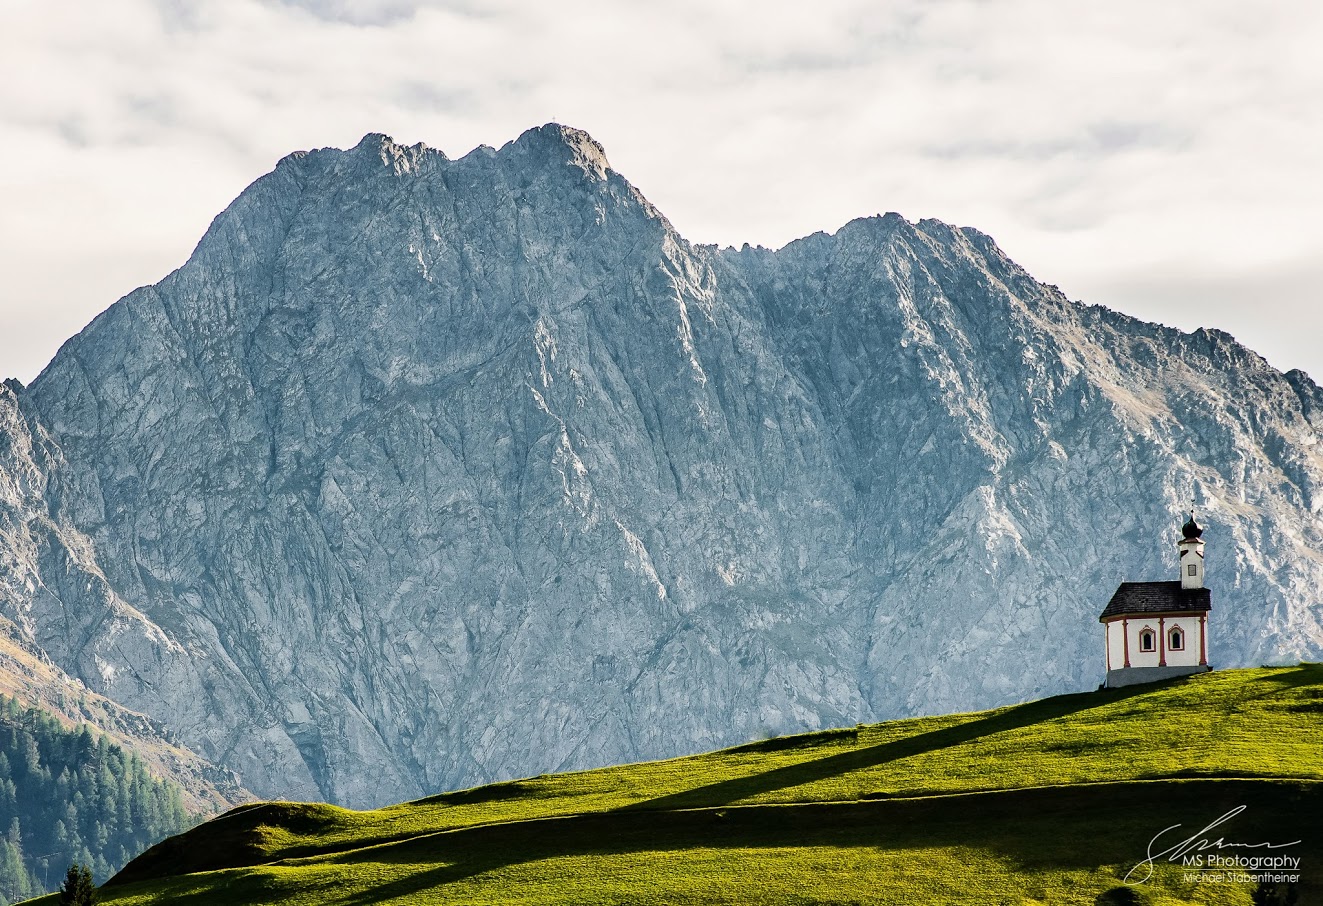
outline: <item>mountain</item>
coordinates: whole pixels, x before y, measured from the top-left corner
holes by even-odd
[[[119,652],[120,640],[145,635],[163,640],[159,630],[112,591],[99,567],[90,540],[71,525],[51,519],[45,499],[48,476],[61,463],[59,450],[47,434],[21,411],[16,381],[0,385],[0,614],[0,692],[37,709],[71,733],[92,726],[100,736],[136,755],[155,777],[178,789],[189,813],[207,815],[252,798],[232,772],[211,764],[186,747],[169,727],[100,695],[62,669],[35,641],[40,637],[75,670],[79,669],[67,652],[78,648],[89,676],[101,678],[115,669],[111,661]]]
[[[1313,903],[1320,892],[1318,810],[1323,803],[1323,751],[1315,744],[1323,702],[1323,666],[1222,671],[1174,682],[1061,696],[989,712],[907,720],[769,740],[696,757],[528,779],[444,795],[370,812],[292,803],[265,803],[237,809],[154,847],[129,865],[101,891],[104,903],[288,904],[451,903],[1043,903],[1106,906],[1142,903],[1249,903],[1254,883],[1233,882],[1210,859],[1290,858],[1296,867],[1239,873],[1282,877],[1277,894],[1293,882],[1301,903]],[[1210,872],[1193,882],[1190,867],[1164,853],[1185,839],[1208,841],[1186,851]]]
[[[1280,374],[1222,332],[1181,332],[1074,302],[1028,276],[979,231],[885,214],[770,250],[692,246],[617,172],[587,134],[554,124],[458,159],[370,134],[356,148],[292,154],[218,216],[184,267],[117,302],[68,343],[30,387],[10,386],[19,437],[3,467],[29,540],[9,543],[2,614],[71,678],[161,723],[258,794],[368,806],[503,778],[688,753],[786,732],[986,706],[1096,686],[1104,671],[1098,614],[1119,580],[1162,578],[1174,569],[1175,530],[1193,497],[1207,530],[1213,662],[1227,667],[1323,653],[1320,618],[1323,392],[1302,373]]]

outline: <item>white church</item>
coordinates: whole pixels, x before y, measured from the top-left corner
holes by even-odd
[[[1105,628],[1107,674],[1104,686],[1110,688],[1150,682],[1208,671],[1207,621],[1211,606],[1211,593],[1204,585],[1204,545],[1201,527],[1196,523],[1193,512],[1182,528],[1182,537],[1178,544],[1180,577],[1178,581],[1142,582],[1122,582],[1099,617]]]

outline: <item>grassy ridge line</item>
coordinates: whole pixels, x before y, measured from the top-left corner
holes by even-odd
[[[140,882],[102,890],[107,904],[301,904],[569,902],[1003,902],[1021,902],[1033,888],[1044,903],[1091,903],[1142,859],[1154,834],[1177,822],[1192,833],[1238,805],[1250,806],[1233,827],[1238,839],[1306,840],[1294,853],[1315,866],[1323,863],[1323,838],[1314,831],[1323,801],[1323,781],[1180,780],[1106,783],[840,803],[770,804],[656,811],[633,809],[460,828],[324,856]],[[1244,890],[1232,886],[1209,897],[1182,878],[1179,867],[1160,863],[1148,889],[1175,903],[1244,903]],[[981,895],[970,899],[969,871],[980,872]]]
[[[409,846],[439,852],[468,845],[490,846],[495,840],[549,837],[568,841],[586,832],[624,834],[645,829],[654,832],[663,827],[696,831],[710,824],[749,835],[759,832],[775,835],[788,830],[801,834],[812,824],[856,827],[878,822],[874,813],[885,813],[891,821],[918,821],[939,816],[949,808],[1000,817],[1019,815],[1026,807],[1042,813],[1100,807],[1104,802],[1130,800],[1193,800],[1194,796],[1172,795],[1172,789],[1197,790],[1200,802],[1226,802],[1264,794],[1264,783],[1282,784],[1281,789],[1323,804],[1323,782],[1310,779],[1217,778],[1104,782],[866,800],[714,806],[662,810],[636,809],[548,816],[446,829],[362,846],[325,851],[309,856],[282,858],[262,865],[279,866],[375,861],[379,857],[391,858]],[[116,884],[136,883],[130,876],[120,876]]]
[[[618,809],[685,809],[744,803],[823,802],[1183,776],[1247,776],[1323,779],[1323,749],[1318,740],[1323,712],[1323,665],[1222,671],[1166,683],[1062,696],[986,712],[906,720],[762,741],[704,755],[500,783],[367,812],[356,812],[327,805],[270,803],[241,807],[145,854],[125,869],[131,878],[177,874],[331,853],[461,827]]]
[[[121,886],[173,875],[247,867],[304,865],[318,862],[367,861],[400,845],[466,838],[479,839],[495,830],[494,840],[508,833],[556,833],[559,828],[579,826],[618,830],[638,826],[653,826],[674,822],[676,816],[714,816],[731,819],[726,826],[733,828],[785,814],[784,809],[799,809],[818,818],[874,808],[882,802],[903,810],[903,806],[938,800],[961,800],[962,806],[987,812],[1006,811],[989,805],[1004,797],[1016,803],[1015,809],[1059,801],[1062,793],[1079,804],[1106,797],[1137,799],[1169,792],[1173,784],[1204,784],[1202,789],[1221,792],[1238,789],[1260,791],[1262,782],[1293,784],[1323,803],[1323,782],[1307,777],[1230,776],[1213,778],[1169,778],[1048,785],[1007,790],[981,790],[959,793],[920,793],[908,796],[799,803],[745,804],[657,809],[649,807],[629,807],[619,810],[538,816],[518,820],[490,822],[398,836],[362,844],[347,842],[327,846],[305,855],[288,854],[262,862],[260,851],[250,850],[251,860],[234,860],[235,851],[218,843],[215,833],[208,838],[213,845],[209,855],[201,855],[182,836],[163,842],[150,871],[125,870],[118,875],[110,886]],[[190,871],[166,870],[167,859]],[[918,820],[924,814],[924,808],[907,817]]]

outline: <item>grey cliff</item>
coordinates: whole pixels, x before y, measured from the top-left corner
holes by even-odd
[[[183,268],[117,302],[70,342],[12,407],[41,448],[27,477],[0,470],[46,533],[3,564],[4,614],[71,677],[164,725],[259,794],[371,806],[494,779],[686,753],[790,731],[986,706],[1096,686],[1103,672],[1099,612],[1119,580],[1174,577],[1174,532],[1192,495],[1207,529],[1215,664],[1228,666],[1320,656],[1323,392],[1303,373],[1281,374],[1219,331],[1184,333],[1078,303],[1029,277],[979,231],[885,214],[770,250],[697,247],[683,240],[584,133],[552,124],[459,159],[371,134],[354,149],[295,153],[251,186],[215,221]]]

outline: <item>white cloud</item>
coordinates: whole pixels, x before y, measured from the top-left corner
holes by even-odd
[[[616,165],[694,241],[775,244],[884,210],[978,226],[1037,275],[1076,296],[1190,327],[1206,322],[1229,329],[1280,367],[1304,366],[1323,378],[1323,357],[1294,339],[1323,326],[1313,304],[1323,184],[1315,175],[1323,131],[1316,109],[1323,76],[1315,51],[1323,37],[1323,13],[1312,1],[1083,4],[1040,0],[802,4],[683,0],[667,3],[353,0],[127,0],[69,8],[27,0],[0,0],[6,26],[0,39],[0,269],[0,370],[30,379],[67,334],[133,286],[155,281],[183,261],[212,216],[281,156],[299,148],[352,145],[367,131],[383,131],[460,155],[481,142],[496,145],[553,118],[591,131]],[[1235,324],[1235,294],[1270,286],[1270,298],[1252,299],[1257,317]]]

